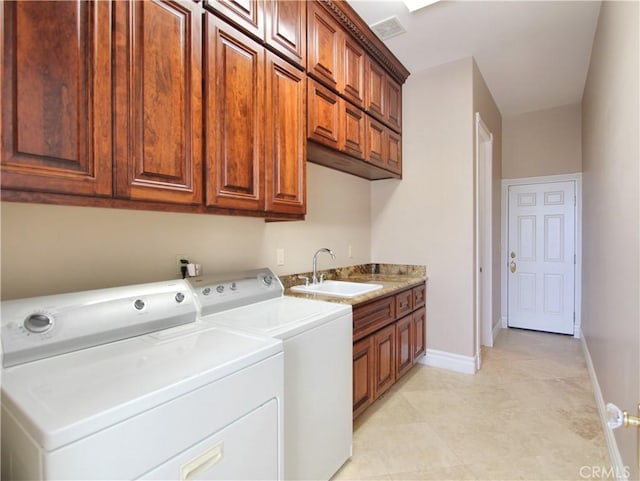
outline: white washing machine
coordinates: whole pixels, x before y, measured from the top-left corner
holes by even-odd
[[[2,302],[2,345],[4,351],[2,381],[2,479],[164,479],[217,479],[234,480],[283,478],[282,439],[283,357],[281,341],[249,333],[196,323],[196,302],[187,283],[182,280]]]
[[[352,440],[352,308],[347,305],[283,296],[284,289],[277,277],[266,268],[239,274],[190,278],[201,311],[202,323],[241,330],[282,340],[284,344],[285,393],[284,398],[284,477],[288,480],[329,480],[351,455]],[[261,302],[247,304],[242,299],[248,292],[253,299],[262,298]]]

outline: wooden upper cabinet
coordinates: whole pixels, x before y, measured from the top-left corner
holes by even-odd
[[[300,214],[304,214],[306,207],[305,189],[306,173],[306,133],[305,129],[306,113],[305,107],[306,89],[306,75],[272,53],[267,53],[266,87],[266,161],[265,165],[266,199],[266,210],[270,212]]]
[[[111,3],[100,1],[21,1],[17,2],[2,2],[3,37],[2,42],[2,127],[1,188],[46,192],[100,196],[112,196],[112,108]]]
[[[342,111],[343,117],[342,121],[343,125],[343,136],[344,134],[342,149],[350,155],[359,159],[364,159],[366,114],[362,111],[348,102],[341,99],[343,106]]]
[[[207,14],[205,18],[205,96],[206,114],[205,123],[206,205],[243,210],[264,211],[263,181],[264,177],[264,97],[265,88],[264,77],[264,48],[247,36],[240,33],[213,15]]]
[[[386,82],[386,118],[388,125],[396,131],[400,132],[402,127],[402,87],[387,75]]]
[[[264,18],[265,0],[205,0],[204,4],[207,9],[215,12],[245,31],[259,39],[263,39],[265,34],[265,26]]]
[[[310,78],[308,79],[307,110],[307,120],[308,138],[327,146],[340,151],[342,145],[340,133],[342,131],[340,123],[341,113],[341,104],[338,95],[322,85]]]
[[[202,54],[201,11],[199,5],[189,2],[153,1],[115,2],[115,33],[116,57],[115,96],[116,196],[133,199],[193,204],[201,204],[203,199],[202,184]]]
[[[364,104],[364,78],[365,54],[363,48],[347,34],[342,34],[341,48],[342,54],[338,90],[351,102],[358,107],[362,108]]]
[[[367,111],[381,120],[386,120],[387,105],[386,96],[386,73],[377,63],[367,56],[365,60],[365,108]]]
[[[378,122],[371,117],[367,115],[365,125],[365,160],[370,163],[380,167],[385,168],[387,163],[386,144],[386,128],[382,123]]]
[[[339,75],[342,32],[338,23],[319,5],[314,1],[307,4],[307,67],[308,73],[334,89],[338,87]]]
[[[307,1],[277,0],[267,0],[265,8],[265,39],[267,44],[279,53],[304,69],[306,65],[306,19]]]
[[[387,156],[386,161],[386,168],[391,171],[400,174],[402,173],[402,143],[400,135],[391,130],[387,129],[385,137],[386,145],[386,152]]]

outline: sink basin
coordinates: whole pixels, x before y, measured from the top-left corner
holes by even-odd
[[[291,290],[299,293],[318,294],[348,298],[354,297],[380,289],[384,286],[377,284],[360,283],[356,282],[340,281],[327,280],[319,284],[302,285],[293,286]]]

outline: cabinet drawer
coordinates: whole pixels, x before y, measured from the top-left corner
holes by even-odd
[[[411,289],[409,289],[400,293],[395,295],[395,313],[397,317],[401,317],[407,314],[413,310],[413,294]]]
[[[416,309],[425,306],[426,300],[426,288],[425,284],[412,288],[413,294],[413,308]]]
[[[394,296],[390,296],[368,303],[358,307],[353,310],[354,341],[355,341],[387,325],[395,320],[395,300]]]

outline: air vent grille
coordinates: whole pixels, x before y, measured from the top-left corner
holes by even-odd
[[[381,40],[385,40],[407,32],[406,28],[401,24],[397,16],[391,17],[371,25],[369,26],[376,34]]]

